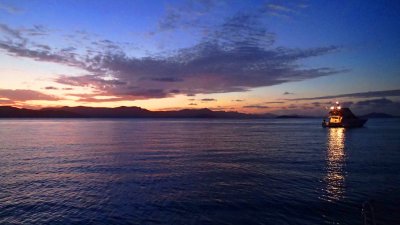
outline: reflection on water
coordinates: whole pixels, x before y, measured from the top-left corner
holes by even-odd
[[[344,149],[345,145],[345,128],[330,128],[328,134],[327,157],[327,173],[325,179],[327,183],[326,192],[327,192],[327,196],[329,200],[338,200],[342,198],[344,193],[344,183],[345,179],[344,175],[344,171],[345,153]]]

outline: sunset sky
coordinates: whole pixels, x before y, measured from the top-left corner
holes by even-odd
[[[84,1],[72,0],[49,1],[43,0],[8,1],[0,0],[0,105],[34,108],[82,105],[104,107],[137,106],[153,110],[162,110],[188,108],[207,108],[218,110],[263,113],[323,115],[331,101],[340,101],[357,113],[382,112],[400,115],[400,5],[398,1],[275,1],[185,0],[175,1],[137,0],[133,1],[89,0]]]

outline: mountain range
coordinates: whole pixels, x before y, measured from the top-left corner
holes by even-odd
[[[118,107],[114,108],[96,107],[86,107],[82,106],[74,107],[46,108],[36,110],[30,109],[19,108],[8,106],[0,106],[0,118],[216,118],[239,119],[279,118],[281,119],[294,118],[314,118],[309,116],[295,115],[277,115],[269,113],[263,114],[251,114],[229,111],[214,111],[206,108],[200,109],[187,109],[167,111],[152,111],[138,107]],[[382,113],[370,113],[361,117],[372,118],[391,118],[396,117],[391,115]]]
[[[273,117],[275,116],[271,114],[258,115],[241,113],[237,112],[215,111],[206,108],[202,109],[187,109],[172,111],[152,111],[138,107],[120,107],[114,108],[92,107],[85,107],[81,106],[75,107],[45,108],[36,110],[12,107],[10,106],[0,106],[0,118],[264,118],[268,116]]]

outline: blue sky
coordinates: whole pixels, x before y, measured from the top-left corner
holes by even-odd
[[[32,108],[82,105],[112,107],[124,105],[142,107],[151,109],[208,108],[256,113],[271,112],[280,113],[323,114],[327,105],[332,101],[340,100],[360,113],[380,111],[399,115],[400,58],[400,5],[394,1],[232,1],[225,0],[135,1],[0,1],[0,104]]]

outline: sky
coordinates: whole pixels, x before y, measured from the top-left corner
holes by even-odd
[[[23,0],[0,0],[0,105],[30,108],[40,108],[70,106],[115,107],[124,106],[136,106],[152,110],[174,110],[190,108],[209,108],[213,110],[236,111],[248,113],[260,113],[324,115],[332,102],[339,101],[345,106],[360,114],[379,112],[400,115],[400,4],[396,1],[321,1],[301,0],[297,1],[185,0],[138,0],[132,1],[112,0]]]

